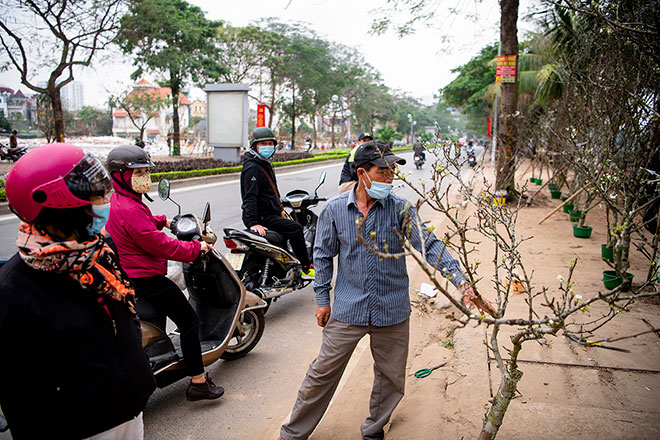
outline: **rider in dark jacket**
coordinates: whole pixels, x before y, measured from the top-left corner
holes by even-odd
[[[341,172],[339,186],[339,193],[341,193],[353,188],[353,187],[358,180],[357,171],[354,161],[354,155],[361,144],[373,140],[372,134],[365,132],[359,135],[357,144],[352,149],[346,159]]]
[[[307,252],[302,225],[292,220],[283,218],[281,214],[283,210],[274,171],[269,161],[274,153],[274,149],[277,141],[272,131],[266,127],[259,127],[254,130],[250,144],[250,150],[244,154],[243,165],[241,174],[242,217],[244,224],[253,232],[265,237],[267,229],[271,229],[283,235],[291,244],[292,250],[302,265],[302,277],[308,279],[314,279],[314,271],[310,257]]]
[[[148,360],[142,348],[139,322],[134,310],[135,297],[131,284],[119,267],[114,251],[107,245],[102,228],[107,215],[111,182],[101,163],[75,146],[53,144],[34,149],[21,158],[7,176],[6,193],[11,208],[21,219],[17,240],[18,252],[0,270],[0,403],[14,439],[59,438],[80,439],[103,433],[131,432],[134,439],[142,438],[142,412],[156,385]]]

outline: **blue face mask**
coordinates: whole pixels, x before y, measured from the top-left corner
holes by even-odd
[[[92,205],[92,209],[94,214],[99,217],[94,217],[91,225],[88,226],[88,231],[92,234],[99,234],[102,230],[106,224],[108,220],[110,209],[110,203],[99,205]]]
[[[371,184],[371,188],[367,188],[365,184],[366,191],[371,198],[375,199],[383,199],[389,196],[391,192],[392,188],[392,183],[376,182],[372,182],[367,173],[365,171],[365,175],[369,180]]]
[[[260,146],[259,147],[259,154],[265,159],[270,159],[274,153],[275,149],[275,147],[271,145],[262,145]]]

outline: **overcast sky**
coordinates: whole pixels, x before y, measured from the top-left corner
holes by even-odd
[[[403,91],[430,104],[433,96],[442,87],[448,84],[456,75],[451,73],[451,69],[466,63],[485,45],[496,41],[499,37],[499,6],[497,0],[446,0],[438,3],[452,6],[461,5],[460,14],[449,14],[442,6],[437,10],[432,29],[420,24],[414,35],[399,38],[392,32],[379,36],[369,34],[370,25],[378,10],[388,5],[385,0],[188,0],[207,12],[207,18],[220,19],[234,26],[242,26],[263,17],[276,17],[283,21],[307,22],[313,30],[323,38],[357,48],[364,54],[364,60],[379,70],[387,87]],[[117,93],[131,83],[129,76],[133,69],[129,63],[120,63],[120,54],[105,55],[102,62],[97,61],[94,66],[78,72],[76,78],[84,83],[85,104],[102,107],[107,99],[108,91]],[[16,71],[0,72],[0,85],[31,92],[21,84]],[[521,0],[520,17],[529,12],[531,0]],[[519,21],[520,37],[531,25]],[[198,91],[196,97],[203,98],[203,94]]]

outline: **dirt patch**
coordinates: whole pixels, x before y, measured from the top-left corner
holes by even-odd
[[[519,385],[520,395],[511,404],[497,439],[579,438],[583,440],[620,439],[655,439],[660,437],[660,371],[660,339],[654,332],[608,344],[628,349],[630,353],[595,348],[587,349],[561,336],[553,338],[546,344],[526,343],[521,354],[523,377]],[[386,440],[424,440],[474,438],[478,436],[489,401],[499,385],[500,377],[496,361],[489,362],[485,343],[491,332],[482,325],[459,328],[447,317],[453,315],[451,309],[438,310],[437,301],[419,298],[417,291],[426,277],[409,262],[413,310],[406,393],[386,429]],[[604,290],[601,271],[610,269],[600,256],[600,244],[606,241],[606,224],[604,208],[600,206],[589,213],[586,224],[593,227],[592,237],[588,239],[573,238],[571,222],[561,209],[542,224],[537,223],[561,202],[551,199],[546,188],[534,197],[532,205],[521,210],[516,229],[530,239],[521,249],[526,266],[533,271],[532,281],[534,292],[547,287],[550,294],[558,288],[558,274],[566,278],[571,260],[578,259],[577,268],[574,276],[575,292],[587,297]],[[315,440],[341,439],[360,440],[359,425],[366,415],[371,383],[373,379],[371,356],[365,351],[359,367],[355,369],[319,427],[311,438]],[[649,330],[643,319],[660,328],[660,305],[654,300],[634,302],[628,309],[601,330],[600,336],[613,338]],[[646,279],[649,264],[639,252],[631,251],[631,270],[635,275],[635,285]],[[488,299],[494,300],[495,296],[485,262],[482,268],[485,277],[478,286]],[[524,295],[514,295],[511,299],[510,312],[519,315],[526,312]],[[431,367],[445,361],[449,363],[422,380],[411,375],[416,369]],[[483,241],[477,248],[481,262],[492,261],[493,250]],[[602,306],[594,306],[580,317],[586,322],[608,310]],[[437,231],[446,228],[440,218],[430,218]],[[501,335],[500,342],[505,348],[513,328]]]

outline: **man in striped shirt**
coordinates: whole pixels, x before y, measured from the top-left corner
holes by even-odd
[[[316,316],[319,326],[324,327],[322,344],[319,355],[311,364],[303,381],[289,421],[281,427],[281,440],[307,439],[321,419],[334,393],[352,353],[360,339],[366,334],[370,334],[375,376],[370,401],[370,414],[361,425],[362,439],[384,439],[383,428],[404,394],[405,372],[409,339],[409,318],[411,311],[409,299],[409,283],[405,259],[380,259],[358,241],[356,222],[361,220],[363,236],[382,249],[385,243],[390,254],[403,251],[402,243],[395,233],[395,228],[401,230],[407,212],[414,218],[414,210],[406,200],[390,193],[396,164],[405,164],[405,160],[393,154],[386,143],[369,141],[361,145],[355,153],[355,162],[359,179],[353,189],[331,199],[324,207],[318,220],[314,254],[316,277],[314,282],[317,304]],[[433,233],[424,230],[422,238],[413,226],[410,241],[418,251],[424,246],[428,262],[442,271],[463,294],[464,302],[469,307],[473,292],[460,270],[459,265]],[[338,255],[338,269],[332,310],[330,304],[330,293],[333,274],[333,259]]]

